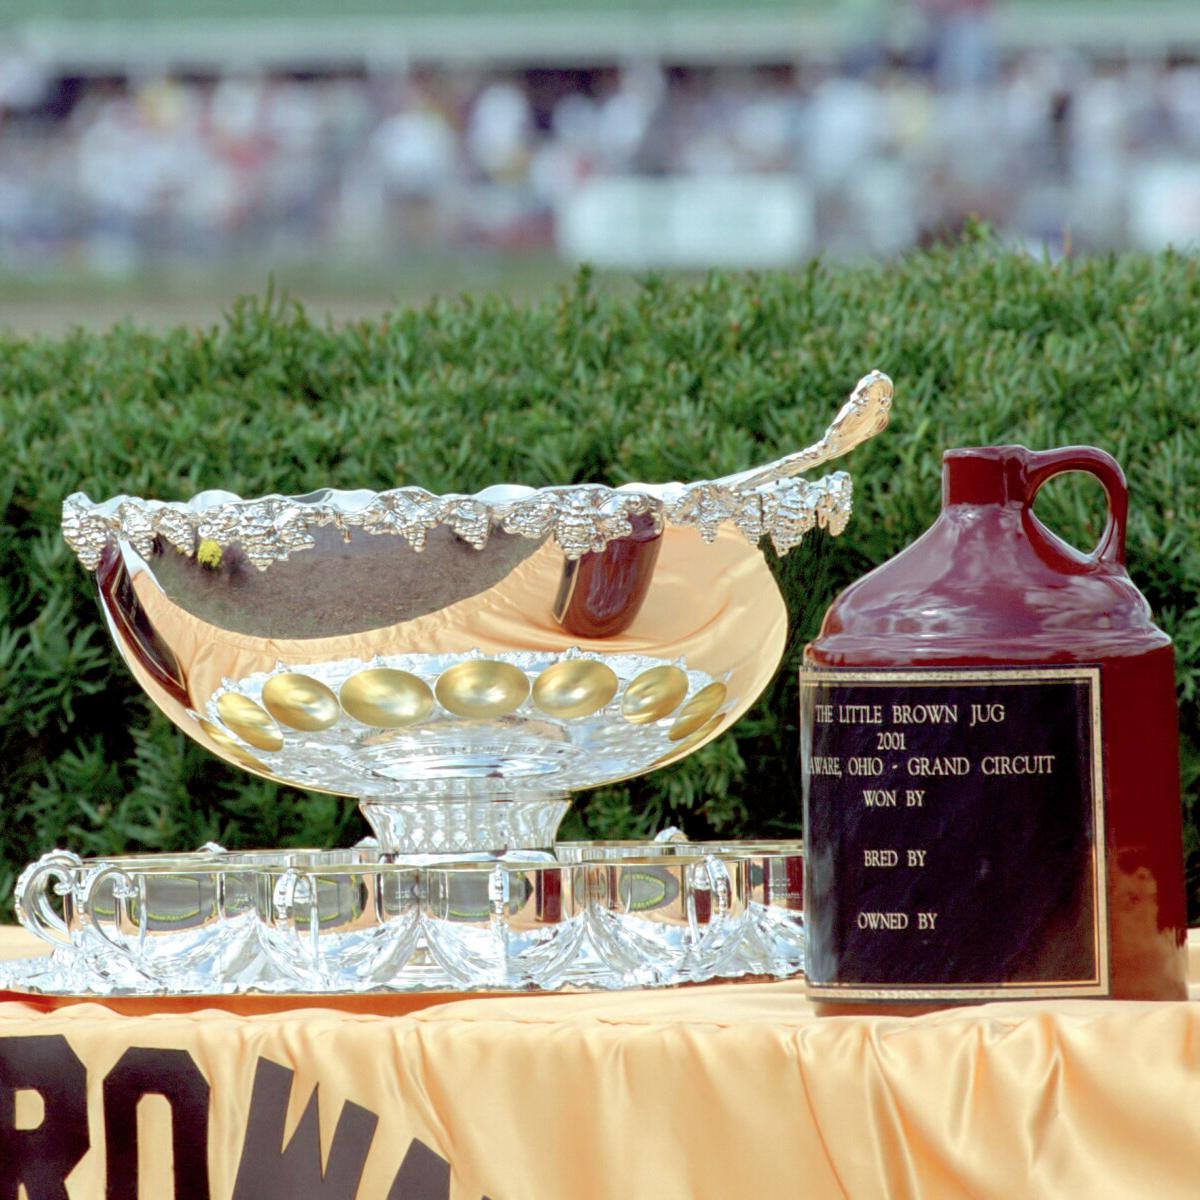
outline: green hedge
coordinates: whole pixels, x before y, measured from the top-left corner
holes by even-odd
[[[1089,441],[1121,459],[1133,485],[1129,567],[1177,644],[1193,911],[1200,912],[1200,618],[1195,605],[1200,577],[1200,400],[1200,278],[1195,261],[1175,255],[1088,260],[1049,265],[978,240],[881,267],[837,268],[816,264],[794,275],[714,276],[698,284],[647,279],[633,293],[598,290],[586,272],[559,295],[531,308],[474,296],[335,330],[275,301],[239,301],[219,327],[156,336],[130,328],[57,340],[0,340],[0,563],[0,800],[0,890],[6,897],[19,865],[55,843],[94,853],[122,848],[181,849],[213,838],[231,845],[345,843],[365,832],[352,802],[281,789],[224,766],[186,739],[145,701],[108,643],[90,581],[58,536],[60,501],[70,491],[180,498],[214,485],[247,494],[418,482],[434,490],[474,490],[491,483],[691,479],[734,471],[813,441],[859,375],[875,365],[893,374],[898,392],[892,428],[848,460],[856,479],[856,514],[841,540],[816,536],[777,566],[791,602],[794,644],[778,680],[733,733],[669,770],[578,799],[568,832],[598,836],[645,833],[673,821],[695,836],[763,835],[798,828],[795,660],[836,589],[902,548],[932,520],[939,502],[940,453],[944,446],[1016,441],[1038,448]],[[1038,511],[1073,541],[1091,544],[1104,509],[1097,489],[1072,477],[1050,487]]]

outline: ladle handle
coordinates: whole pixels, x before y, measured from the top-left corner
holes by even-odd
[[[863,442],[881,432],[888,424],[894,390],[892,380],[882,372],[874,370],[860,380],[848,399],[817,443],[764,466],[724,477],[714,482],[723,486],[748,490],[797,475],[847,453]]]

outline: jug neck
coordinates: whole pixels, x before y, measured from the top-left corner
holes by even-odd
[[[1026,506],[1031,501],[1028,474],[1030,452],[1023,446],[1007,445],[1003,446],[953,449],[945,452],[943,458],[943,506],[968,505]]]

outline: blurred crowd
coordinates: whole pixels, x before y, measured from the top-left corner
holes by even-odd
[[[403,74],[82,80],[40,77],[0,58],[0,270],[29,271],[64,264],[119,274],[168,255],[214,261],[233,256],[384,261],[411,251],[466,246],[553,247],[563,212],[580,193],[604,179],[705,181],[770,176],[805,196],[807,252],[843,256],[891,254],[953,232],[976,214],[1021,243],[1085,249],[1148,245],[1200,235],[1200,65],[1169,60],[1101,62],[1070,52],[1028,52],[1003,61],[969,38],[926,62],[897,61],[866,46],[839,65],[667,69],[648,61],[610,69],[558,71],[413,70]]]

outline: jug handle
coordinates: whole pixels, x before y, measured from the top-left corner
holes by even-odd
[[[1113,457],[1102,450],[1085,446],[1072,446],[1054,450],[1029,452],[1026,468],[1027,504],[1031,507],[1038,492],[1052,477],[1077,470],[1092,475],[1104,486],[1108,503],[1108,522],[1097,546],[1088,557],[1093,562],[1121,566],[1125,565],[1128,488],[1123,470]]]

